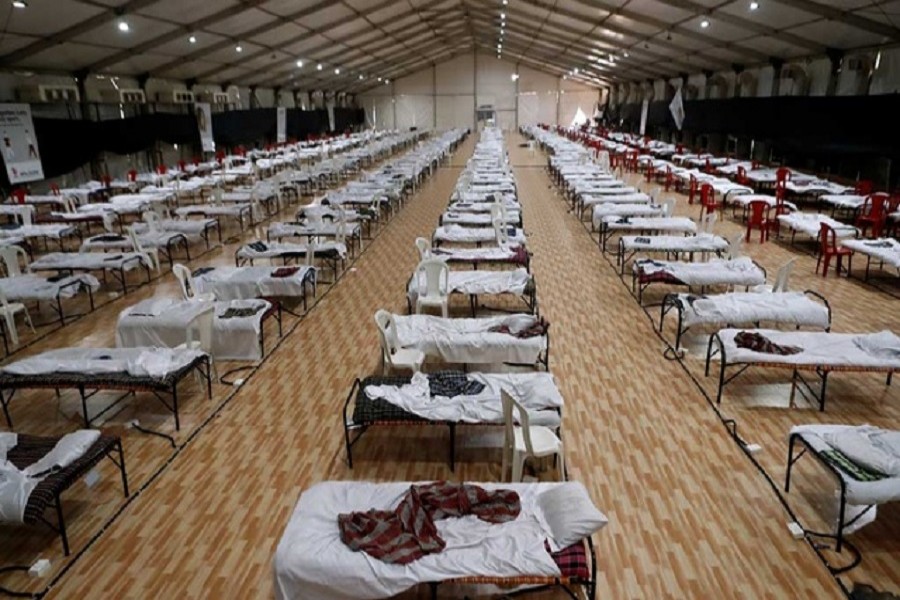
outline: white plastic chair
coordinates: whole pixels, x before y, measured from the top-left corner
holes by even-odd
[[[375,321],[378,328],[382,353],[382,369],[385,373],[389,367],[397,369],[409,369],[415,373],[420,371],[425,359],[424,352],[415,348],[401,348],[396,330],[396,325],[393,319],[393,315],[384,309],[375,312]]]
[[[669,198],[662,203],[663,209],[664,209],[663,216],[668,218],[669,217],[673,217],[676,204],[677,204],[677,198]]]
[[[503,451],[502,474],[501,478],[505,478],[507,471],[511,466],[511,482],[518,482],[522,480],[524,464],[528,457],[540,458],[545,456],[558,455],[558,471],[561,479],[565,480],[565,472],[563,444],[559,437],[549,428],[544,426],[531,426],[527,411],[505,390],[501,390],[501,399],[504,417],[505,434]]]
[[[182,344],[176,347],[176,349],[182,349],[199,350],[208,354],[210,359],[210,367],[212,376],[216,379],[218,378],[215,367],[213,357],[213,337],[215,314],[215,306],[211,302],[209,306],[194,316],[188,324],[186,328],[186,341]],[[196,373],[199,380],[201,377],[199,372]]]
[[[17,302],[9,303],[4,293],[0,289],[0,315],[5,321],[9,336],[14,345],[19,345],[19,339],[15,319],[15,315],[20,312],[24,313],[25,319],[32,332],[35,332],[33,324],[29,313],[24,303]]]
[[[701,233],[711,234],[713,233],[715,224],[717,220],[717,213],[710,213],[703,217],[701,224]]]
[[[33,219],[34,207],[31,205],[24,205],[17,213],[23,226],[30,227],[33,223]]]
[[[147,228],[149,232],[155,232],[159,230],[159,222],[161,219],[160,214],[156,212],[151,210],[144,212],[143,217],[144,222],[147,224]]]
[[[160,268],[160,262],[159,251],[157,247],[144,248],[141,242],[133,224],[127,228],[130,241],[135,252],[142,254],[148,257],[152,269],[158,272]]]
[[[742,254],[744,239],[744,234],[740,234],[728,241],[728,246],[726,255],[727,259],[732,260],[739,258]]]
[[[28,262],[28,255],[21,247],[14,245],[8,246],[0,247],[0,259],[3,263],[7,277],[14,277],[22,275],[22,269],[19,260],[19,256],[22,257],[26,266],[24,270],[29,271]]]
[[[492,220],[493,226],[497,243],[500,246],[505,246],[509,244],[509,237],[507,227],[501,220],[496,218]]]
[[[425,238],[420,237],[415,240],[415,244],[420,256],[420,261],[427,259],[432,257],[431,243]]]
[[[415,283],[417,291],[416,313],[421,314],[423,308],[440,307],[444,318],[448,318],[449,302],[449,268],[446,262],[438,258],[428,258],[421,261],[415,271]]]
[[[186,266],[180,263],[176,263],[172,267],[173,274],[179,282],[181,289],[183,298],[186,300],[203,301],[212,302],[216,300],[215,295],[211,293],[200,294],[196,292],[197,288],[190,271]]]
[[[755,286],[750,289],[754,292],[763,293],[783,293],[788,291],[788,281],[797,259],[792,258],[780,267],[776,274],[775,282],[773,285],[765,284]]]

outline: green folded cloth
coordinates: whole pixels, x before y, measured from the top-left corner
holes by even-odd
[[[855,480],[867,482],[877,481],[888,478],[888,475],[869,469],[855,463],[845,455],[836,449],[829,449],[821,452],[821,455],[829,462]]]

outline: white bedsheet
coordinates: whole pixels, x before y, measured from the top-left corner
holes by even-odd
[[[106,253],[96,252],[55,252],[43,255],[30,264],[30,268],[35,271],[46,270],[65,270],[69,269],[82,270],[123,269],[127,271],[142,266],[150,267],[150,261],[146,254],[133,252]]]
[[[493,228],[484,228],[464,227],[456,225],[439,226],[435,231],[433,238],[435,241],[457,243],[473,243],[496,242],[496,234]],[[509,235],[509,243],[514,244],[525,244],[525,238],[523,230],[515,227],[514,235]]]
[[[687,236],[665,235],[643,236],[622,236],[621,241],[625,251],[673,252],[719,252],[728,248],[728,241],[719,236],[703,233]]]
[[[466,262],[467,261],[505,261],[513,259],[516,255],[516,251],[510,248],[497,246],[495,247],[467,248],[436,248],[432,249],[432,255],[438,258],[442,258],[448,261]]]
[[[485,318],[445,318],[428,315],[394,315],[400,345],[404,347],[416,347],[430,357],[436,357],[447,363],[469,363],[474,364],[497,363],[510,363],[533,364],[537,362],[541,352],[547,348],[547,336],[542,336],[522,339],[509,334],[489,331],[493,326],[508,325],[514,331],[526,328],[538,321],[535,316],[523,314]]]
[[[689,294],[679,294],[683,308],[683,325],[687,327],[698,324],[735,324],[765,322],[776,322],[782,324],[825,328],[829,328],[829,316],[826,306],[801,292],[769,293],[735,292],[696,298],[693,302],[687,301]]]
[[[24,273],[19,276],[0,278],[0,289],[9,301],[21,302],[26,301],[56,301],[58,296],[62,298],[72,298],[84,287],[88,287],[95,291],[99,289],[100,283],[94,276],[87,274],[78,274],[64,277],[56,281],[50,281],[46,278],[28,273]],[[75,282],[79,282],[83,285],[71,285]]]
[[[55,467],[63,469],[82,456],[85,452],[100,436],[100,430],[81,430],[64,435],[52,450],[37,461],[21,470],[7,460],[7,452],[17,445],[17,434],[7,432],[0,432],[0,522],[15,523],[22,523],[28,499],[36,486],[46,477],[47,471]]]
[[[876,505],[900,500],[900,476],[894,476],[876,481],[859,481],[841,472],[841,476],[846,485],[846,497],[849,504],[856,505]],[[859,426],[824,424],[797,425],[791,429],[791,433],[799,433],[818,453],[833,447],[826,440],[834,440],[833,436],[859,431],[870,426]],[[900,432],[892,431],[896,437]]]
[[[697,225],[693,220],[687,217],[639,217],[631,218],[615,216],[608,216],[603,218],[602,222],[608,230],[637,231],[656,231],[690,233],[692,234],[697,232]]]
[[[299,266],[294,274],[284,277],[272,277],[272,272],[282,267],[260,266],[230,267],[217,267],[194,278],[199,293],[213,293],[217,300],[253,299],[263,297],[303,297],[305,293],[305,279],[313,267]]]
[[[385,385],[365,387],[365,393],[370,398],[381,398],[409,412],[429,420],[474,423],[503,423],[503,415],[500,391],[505,390],[514,398],[535,418],[538,412],[562,408],[563,400],[551,373],[511,373],[497,374],[475,373],[468,374],[468,378],[485,384],[484,390],[476,395],[462,395],[451,398],[441,396],[431,397],[427,374],[417,373],[409,384],[401,386]]]
[[[459,271],[450,271],[448,279],[450,293],[457,293],[469,295],[484,295],[507,294],[523,295],[528,284],[532,278],[525,268],[518,268],[514,270],[495,271],[485,270]],[[420,292],[424,293],[426,284],[424,275],[418,278],[414,274],[411,278],[408,285],[408,297],[411,302],[415,302]]]
[[[842,245],[854,251],[868,255],[893,267],[900,269],[900,242],[892,238],[880,238],[875,240],[847,239],[841,241]]]
[[[742,257],[735,259],[716,259],[706,262],[661,261],[647,260],[636,261],[633,267],[635,272],[642,270],[645,274],[650,275],[660,271],[664,271],[689,286],[727,285],[746,286],[760,285],[765,283],[765,273],[748,257]]]
[[[222,360],[258,360],[262,358],[259,340],[263,317],[272,304],[264,300],[231,300],[215,303],[182,300],[173,298],[152,298],[140,302],[124,310],[119,314],[116,330],[116,345],[121,348],[136,347],[156,347],[173,348],[186,342],[186,329],[193,318],[212,308],[214,312],[211,352],[214,358]],[[259,312],[249,317],[221,318],[229,308],[258,308]]]
[[[362,552],[353,552],[340,540],[337,519],[337,514],[374,509],[388,510],[395,508],[409,489],[411,483],[325,482],[313,486],[303,492],[277,548],[274,564],[276,598],[280,600],[360,600],[392,597],[420,583],[473,576],[559,575],[559,569],[544,548],[544,541],[550,534],[536,503],[539,494],[563,483],[501,484],[475,483],[487,489],[513,489],[519,494],[522,511],[516,520],[501,524],[488,524],[472,516],[437,521],[438,532],[448,545],[442,552],[425,556],[407,565],[398,565],[382,562]]]
[[[584,208],[604,204],[643,204],[650,203],[652,199],[649,195],[641,192],[627,193],[616,195],[586,195],[581,198],[581,203]]]
[[[795,231],[801,232],[813,238],[818,238],[820,231],[821,224],[826,224],[830,226],[835,230],[835,234],[837,238],[848,237],[855,237],[858,231],[855,227],[848,225],[822,214],[812,213],[795,212],[785,215],[780,215],[777,217],[780,223]]]
[[[153,348],[64,348],[52,350],[16,361],[0,367],[0,372],[18,375],[44,375],[58,373],[76,373],[94,375],[109,373],[125,373],[137,377],[148,377],[162,380],[167,375],[186,366],[204,353],[198,350]]]
[[[236,253],[236,257],[250,260],[282,258],[287,255],[300,255],[305,256],[310,250],[310,244],[303,244],[284,242],[260,242],[266,246],[264,250],[251,247],[249,244],[242,245]],[[340,258],[346,258],[347,252],[347,247],[344,243],[331,240],[324,240],[315,244],[315,250],[319,252],[336,251]]]
[[[859,344],[879,338],[873,338],[882,334],[780,331],[765,329],[723,329],[718,334],[726,351],[727,364],[748,363],[769,363],[778,364],[831,367],[890,368],[900,370],[900,338],[893,350],[882,344],[876,345],[884,351],[864,350]],[[786,355],[758,352],[745,348],[738,348],[734,340],[735,335],[743,330],[759,334],[779,345],[801,347],[802,351],[796,354]]]

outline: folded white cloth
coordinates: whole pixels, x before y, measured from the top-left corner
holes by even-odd
[[[823,433],[822,438],[828,445],[842,453],[856,464],[892,477],[900,477],[900,431],[886,430],[868,425]]]
[[[888,330],[885,330],[877,333],[860,335],[854,338],[854,342],[861,350],[877,356],[888,357],[900,356],[900,337]]]

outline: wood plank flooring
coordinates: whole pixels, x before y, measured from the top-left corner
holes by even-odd
[[[238,374],[248,378],[241,388],[214,385],[214,399],[208,402],[193,381],[186,382],[179,447],[174,452],[165,440],[123,429],[131,417],[160,431],[172,432],[172,417],[150,399],[138,397],[104,426],[125,436],[126,459],[134,493],[126,504],[111,465],[101,467],[101,481],[91,489],[79,483],[64,497],[74,555],[66,561],[53,535],[34,528],[0,529],[0,565],[31,563],[39,554],[54,561],[52,578],[35,581],[23,576],[0,576],[0,586],[39,591],[53,580],[52,598],[271,598],[274,549],[303,488],[326,479],[411,480],[495,480],[500,476],[499,454],[466,446],[466,438],[482,434],[477,428],[462,432],[456,473],[446,465],[447,433],[441,428],[394,428],[370,431],[357,446],[353,470],[345,464],[340,409],[354,379],[379,370],[379,348],[372,316],[377,308],[405,311],[404,285],[417,260],[414,239],[431,233],[475,141],[472,136],[377,236],[338,284],[320,289],[318,302],[302,320],[286,318],[284,339],[257,370]],[[524,211],[541,311],[551,322],[551,366],[565,398],[564,431],[569,477],[583,482],[611,524],[595,537],[599,569],[598,598],[840,598],[841,590],[808,543],[793,540],[784,525],[789,517],[772,488],[728,435],[692,378],[710,393],[713,378],[703,378],[701,361],[689,354],[682,364],[663,359],[664,344],[655,334],[654,325],[549,182],[544,157],[521,148],[515,134],[508,141]],[[764,447],[758,461],[779,483],[783,474],[788,428],[800,422],[898,423],[900,393],[877,377],[837,376],[832,383],[828,410],[774,407],[787,379],[751,374],[722,404],[723,413],[738,420],[742,437]],[[800,257],[792,288],[821,290],[835,307],[835,331],[896,329],[897,300],[862,283],[813,276],[814,258]],[[880,507],[878,521],[854,537],[865,554],[863,565],[844,578],[900,592],[897,507]],[[174,277],[169,275],[36,342],[20,354],[69,345],[111,345],[118,311],[145,297],[176,294]],[[70,395],[26,394],[11,406],[19,430],[31,433],[60,434],[79,426]],[[832,488],[827,476],[811,463],[802,465],[788,501],[806,525],[822,529],[821,492]],[[800,254],[774,242],[747,248],[772,273],[786,258]],[[235,244],[226,244],[191,264],[231,264]],[[700,213],[682,198],[679,213]],[[414,590],[403,597],[426,598],[426,590]],[[738,231],[736,224],[724,223],[719,232]],[[761,402],[757,383],[770,383]],[[278,335],[269,324],[268,348]],[[219,364],[220,373],[238,364]],[[554,591],[541,598],[565,597]]]

